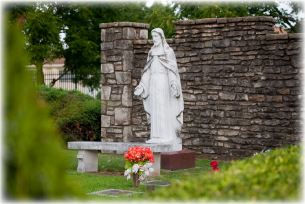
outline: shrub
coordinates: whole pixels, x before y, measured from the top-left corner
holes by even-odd
[[[227,169],[223,169],[219,172],[204,175],[183,180],[174,181],[171,186],[151,194],[151,198],[158,201],[163,200],[184,201],[188,200],[205,201],[236,201],[240,200],[249,201],[293,201],[300,199],[301,191],[301,144],[294,146],[289,146],[285,148],[272,150],[268,153],[258,154],[250,158],[233,162]]]
[[[4,198],[12,200],[41,201],[46,199],[51,200],[74,199],[84,194],[75,189],[76,186],[68,182],[66,175],[67,167],[67,160],[66,155],[62,149],[63,143],[53,123],[49,117],[49,113],[45,109],[44,104],[36,100],[36,89],[31,83],[30,79],[26,74],[26,64],[28,61],[23,52],[24,42],[21,31],[13,26],[5,26],[5,65],[5,77],[3,77],[5,81],[4,108],[4,119],[3,156],[3,166],[4,174],[3,178],[4,182],[3,191]]]
[[[96,99],[101,99],[101,91],[98,91],[97,96],[96,94]]]
[[[39,87],[38,94],[39,98],[46,101],[48,107],[51,115],[62,135],[65,141],[77,140],[84,141],[100,141],[101,137],[100,126],[101,128],[101,122],[100,118],[101,112],[101,100],[95,99],[88,95],[82,93],[76,90],[71,90],[69,91],[61,89],[51,88],[44,85]]]

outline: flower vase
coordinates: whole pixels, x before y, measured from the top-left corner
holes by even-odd
[[[133,183],[135,187],[138,187],[140,184],[139,178],[139,174],[137,173],[133,173]]]

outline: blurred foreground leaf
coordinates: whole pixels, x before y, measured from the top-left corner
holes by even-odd
[[[150,199],[157,201],[198,201],[202,202],[211,201],[227,201],[263,201],[267,202],[272,201],[299,201],[301,198],[301,186],[302,182],[301,178],[302,158],[301,143],[294,146],[293,145],[278,149],[272,150],[270,152],[256,155],[250,158],[233,162],[229,167],[219,172],[215,172],[211,174],[205,174],[198,176],[190,177],[186,179],[173,182],[171,186],[155,192],[151,194]]]
[[[4,198],[11,200],[63,200],[79,198],[79,194],[75,187],[66,180],[66,167],[67,162],[66,157],[62,149],[63,144],[49,116],[44,104],[36,99],[36,90],[26,72],[26,64],[28,61],[23,48],[25,44],[20,31],[16,26],[7,24],[4,28],[5,32],[4,41],[4,76],[4,125],[3,150],[4,164]]]

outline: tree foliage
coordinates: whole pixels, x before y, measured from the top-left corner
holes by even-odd
[[[54,7],[44,5],[40,4],[37,4],[36,7],[27,12],[25,20],[23,26],[26,38],[26,50],[30,57],[29,63],[35,65],[37,69],[37,84],[44,84],[44,76],[42,71],[42,67],[45,61],[50,62],[57,58],[61,58],[62,47],[62,43],[59,36],[61,23],[61,20],[57,18],[54,14]]]
[[[165,5],[164,5],[160,3],[156,3],[151,6],[151,7],[147,9],[146,18],[145,22],[150,24],[150,29],[148,30],[150,31],[155,28],[161,28],[164,32],[166,38],[173,38],[174,36],[175,31],[174,26],[171,21],[175,21],[177,20],[177,16],[175,14],[175,7],[170,6],[169,4]],[[149,36],[151,39],[151,33],[149,32]]]
[[[53,84],[65,74],[71,72],[76,75],[78,80],[81,80],[83,84],[93,88],[99,87],[100,83],[100,32],[99,23],[115,22],[122,21],[144,22],[145,18],[145,3],[132,3],[128,2],[115,4],[111,3],[96,3],[58,2],[42,2],[38,3],[26,3],[28,4],[13,3],[6,7],[6,10],[10,11],[13,15],[11,23],[22,17],[23,22],[22,27],[27,39],[26,49],[30,57],[29,64],[36,64],[37,72],[38,84],[43,84],[42,64],[47,62],[52,61],[56,58],[65,57],[65,67],[64,74],[57,79],[53,80]],[[62,49],[63,43],[60,41],[59,34],[65,34],[64,43],[68,49]]]
[[[62,31],[65,33],[65,43],[67,44],[68,48],[63,51],[63,57],[66,59],[65,66],[66,71],[71,71],[77,73],[78,80],[82,80],[83,84],[96,88],[100,83],[100,32],[99,23],[127,21],[141,22],[144,20],[142,8],[143,4],[126,3],[116,4],[103,3],[99,4],[77,3],[70,3],[62,6],[60,12],[59,12],[62,17],[63,25]]]
[[[287,7],[291,8],[291,11],[279,7],[279,3],[272,1],[262,2],[264,1],[255,1],[233,2],[214,2],[200,1],[194,2],[180,1],[176,1],[173,6],[178,10],[177,16],[179,20],[188,19],[218,18],[227,17],[233,17],[256,16],[270,16],[276,18],[276,24],[282,27],[287,28],[288,32],[292,32],[294,33],[301,32],[301,20],[297,16],[298,13],[303,11],[302,2],[294,1],[290,1],[284,2]]]
[[[187,3],[183,2],[176,2],[174,6],[174,7],[179,8],[177,15],[180,20],[187,19],[196,19],[213,18],[234,17],[248,16],[247,10],[244,4],[243,3],[229,2],[191,2]]]
[[[286,10],[288,9],[279,8],[279,4],[271,1],[272,2],[261,2],[253,3],[248,9],[250,14],[252,14],[256,16],[262,16],[262,15],[274,17],[276,20],[275,24],[279,25],[282,28],[287,28],[288,33],[298,33],[302,32],[302,24],[304,24],[303,20],[298,17],[297,15],[301,12],[303,11],[303,6],[302,2],[294,1],[289,1],[285,2],[286,6],[292,10],[290,11]]]
[[[44,76],[42,71],[42,67],[44,63],[52,61],[57,58],[61,57],[62,45],[59,36],[61,24],[61,20],[56,14],[54,10],[57,4],[53,3],[48,4],[38,3],[13,3],[6,6],[4,10],[9,11],[10,15],[10,23],[11,25],[17,22],[22,28],[26,42],[25,49],[29,57],[29,60],[28,64],[35,65],[37,69],[37,84],[44,84]]]
[[[160,3],[154,3],[151,7],[147,7],[145,2],[121,2],[111,3],[107,2],[97,3],[59,2],[21,3],[12,3],[8,6],[6,6],[6,10],[11,12],[12,16],[11,22],[18,21],[23,21],[23,30],[27,40],[26,49],[30,57],[30,64],[35,64],[38,72],[38,84],[43,83],[42,64],[60,57],[66,58],[64,75],[69,72],[75,73],[78,79],[82,81],[84,85],[94,88],[99,87],[100,81],[100,23],[119,22],[123,21],[149,23],[150,27],[149,31],[153,29],[158,27],[163,29],[166,38],[174,38],[175,32],[172,21],[178,20],[231,17],[256,16],[273,16],[276,20],[276,24],[282,27],[288,28],[288,32],[301,32],[302,26],[301,20],[296,15],[303,10],[302,3],[297,1],[287,1],[286,4],[292,10],[290,11],[280,8],[278,3],[274,1],[263,2],[261,1],[226,2],[194,1],[173,1],[173,3],[164,5]],[[64,42],[68,49],[62,49],[62,43],[59,38],[60,33],[65,35]],[[53,84],[59,79],[53,80]],[[150,32],[148,37],[151,38]]]

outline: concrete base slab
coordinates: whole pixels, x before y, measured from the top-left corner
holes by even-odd
[[[180,151],[166,152],[162,152],[161,155],[161,169],[164,169],[173,171],[183,169],[195,168],[195,155],[196,155],[195,151],[187,150],[182,150]]]
[[[141,185],[150,185],[165,186],[170,186],[171,185],[169,181],[164,181],[154,180],[152,181],[148,181],[145,183],[141,183]]]

